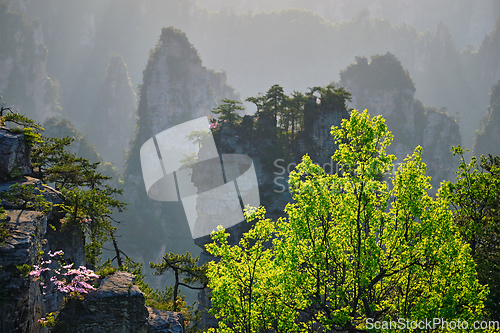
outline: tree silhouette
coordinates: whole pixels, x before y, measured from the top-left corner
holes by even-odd
[[[223,99],[222,101],[223,103],[211,111],[211,112],[215,114],[219,114],[219,120],[226,122],[234,126],[241,122],[242,117],[236,112],[244,109],[241,102],[239,101],[228,99]]]
[[[178,311],[177,298],[179,286],[183,286],[190,289],[199,290],[205,289],[208,284],[208,280],[206,274],[208,267],[208,262],[201,266],[197,266],[197,264],[199,257],[193,258],[189,251],[184,254],[180,255],[170,252],[163,255],[163,262],[157,264],[150,262],[150,267],[155,270],[154,275],[161,275],[168,271],[173,271],[175,278],[175,283],[173,289],[173,311]],[[184,274],[183,282],[180,282],[179,276]]]

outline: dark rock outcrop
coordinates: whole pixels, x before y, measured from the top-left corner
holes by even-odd
[[[148,333],[181,333],[184,331],[183,328],[184,327],[182,314],[175,312],[160,310],[149,307],[147,308],[149,314],[148,325]]]
[[[37,283],[23,277],[18,267],[25,265],[33,266],[36,262],[38,253],[44,246],[43,235],[46,231],[47,219],[40,213],[31,211],[13,210],[8,212],[9,221],[7,226],[12,237],[7,240],[5,244],[0,247],[0,285],[2,296],[2,300],[0,304],[0,311],[2,315],[0,319],[0,327],[2,332],[19,332],[26,333],[34,331],[40,327],[36,320],[40,318],[38,313],[44,305],[41,293]]]
[[[76,324],[71,332],[114,332],[147,333],[147,327],[146,325],[148,313],[144,305],[144,296],[137,286],[133,284],[134,278],[132,274],[124,272],[118,272],[105,279],[97,290],[86,297],[82,305],[87,311],[86,315],[81,316],[78,321],[71,321]]]
[[[103,280],[97,290],[89,294],[81,304],[76,303],[63,308],[59,317],[60,322],[53,332],[92,333],[110,332],[123,333],[183,333],[183,318],[181,313],[153,309],[145,306],[145,296],[134,283],[135,279],[131,273],[125,272],[116,272]]]
[[[0,128],[0,181],[23,175],[27,175],[31,173],[31,162],[29,156],[30,148],[24,139],[24,135],[20,133],[16,134],[4,128]]]

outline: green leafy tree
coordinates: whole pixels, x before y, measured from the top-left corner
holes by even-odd
[[[104,242],[110,239],[114,240],[115,249],[119,252],[113,233],[116,229],[111,222],[117,222],[112,216],[113,212],[120,211],[126,208],[126,204],[116,198],[123,190],[112,187],[107,183],[111,178],[98,171],[101,162],[92,163],[88,160],[68,151],[69,146],[75,140],[69,137],[59,138],[45,138],[40,134],[44,129],[33,120],[16,112],[5,113],[10,109],[2,108],[0,116],[1,125],[8,123],[21,127],[9,129],[13,131],[23,132],[25,138],[32,147],[31,156],[33,173],[43,181],[53,183],[58,190],[62,192],[65,201],[58,205],[65,217],[64,222],[78,226],[85,233],[87,262],[93,266],[97,266]],[[44,190],[36,188],[33,184],[29,185],[13,184],[8,192],[1,195],[13,204],[24,209],[35,209],[46,213],[52,209],[52,205],[44,196]]]
[[[212,236],[214,242],[206,245],[206,251],[221,259],[218,263],[210,262],[208,271],[209,285],[211,292],[211,300],[212,312],[219,321],[218,332],[291,332],[298,331],[299,327],[295,321],[296,313],[294,306],[303,301],[300,294],[290,297],[294,292],[295,283],[291,283],[287,275],[287,265],[282,265],[283,254],[274,246],[269,246],[273,238],[277,237],[276,226],[270,219],[264,219],[265,210],[262,208],[255,212],[247,210],[245,214],[248,221],[258,220],[259,221],[249,232],[244,234],[238,245],[234,246],[229,245],[228,240],[229,234],[220,228]]]
[[[458,319],[472,321],[480,316],[488,289],[479,284],[469,246],[464,244],[453,222],[453,216],[447,201],[439,195],[434,199],[427,193],[431,188],[425,165],[421,160],[422,149],[417,147],[413,155],[408,156],[389,179],[392,184],[391,190],[381,176],[391,171],[395,157],[385,152],[393,138],[381,116],[371,118],[367,112],[359,113],[353,109],[350,119],[343,120],[341,128],[331,128],[339,148],[332,157],[342,169],[339,174],[328,175],[307,156],[290,175],[290,187],[294,201],[288,204],[285,210],[287,216],[274,223],[260,213],[249,217],[257,220],[255,227],[235,246],[227,246],[227,235],[221,230],[213,235],[214,243],[206,249],[221,258],[218,263],[213,262],[209,268],[209,286],[212,290],[212,312],[221,321],[218,332],[297,331],[306,332],[332,330],[355,332],[366,328],[367,320],[396,320],[401,317],[419,320],[430,318]],[[280,316],[286,316],[289,324],[281,323]],[[274,314],[269,308],[278,310]]]
[[[331,84],[325,87],[315,87],[316,91],[318,91],[320,95],[321,103],[321,109],[328,109],[332,110],[343,109],[347,109],[346,103],[351,100],[351,94],[342,87],[336,88]]]
[[[31,164],[34,175],[43,181],[52,182],[58,180],[65,169],[65,166],[71,165],[76,158],[76,157],[65,150],[74,140],[70,138],[66,137],[61,139],[55,138],[47,138],[33,149],[31,155]]]
[[[448,182],[443,186],[443,191],[454,207],[454,215],[455,221],[463,238],[470,246],[472,256],[477,265],[478,278],[481,283],[489,286],[490,292],[485,303],[488,316],[493,319],[500,317],[500,240],[498,236],[500,232],[500,158],[491,156],[487,157],[481,156],[478,160],[474,155],[469,163],[465,162],[463,149],[458,146],[452,148],[452,154],[460,156],[459,167],[455,184]]]
[[[8,229],[8,223],[6,222],[7,216],[7,214],[4,208],[5,207],[0,206],[0,245],[4,244],[6,239],[8,239],[11,235]]]
[[[100,162],[91,163],[87,160],[65,150],[67,144],[71,142],[70,138],[58,139],[53,138],[34,150],[35,156],[34,161],[37,172],[42,179],[55,184],[57,189],[61,191],[64,197],[64,203],[59,206],[65,215],[65,222],[71,224],[79,226],[87,237],[86,248],[87,262],[93,266],[98,264],[98,258],[102,253],[102,247],[105,241],[109,240],[116,227],[112,226],[113,219],[112,214],[117,211],[121,213],[127,204],[115,198],[123,193],[123,190],[115,188],[105,182],[112,178],[104,175],[97,171]]]

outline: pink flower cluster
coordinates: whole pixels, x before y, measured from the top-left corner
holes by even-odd
[[[63,266],[61,267],[68,270],[64,273],[60,275],[65,276],[73,276],[69,283],[67,282],[66,277],[60,280],[55,276],[50,279],[57,287],[59,291],[71,294],[87,294],[91,290],[95,290],[95,288],[91,285],[85,282],[93,278],[99,278],[99,275],[96,274],[91,270],[81,265],[78,269],[69,269],[74,265],[72,264],[69,265]]]
[[[80,297],[82,294],[86,294],[90,291],[96,289],[86,281],[100,277],[96,274],[91,270],[81,265],[78,269],[71,268],[73,267],[73,263],[66,265],[62,265],[60,260],[58,259],[59,269],[53,269],[54,275],[49,280],[54,284],[60,292],[66,293],[72,296]],[[39,277],[42,272],[49,271],[52,269],[43,266],[52,263],[51,259],[41,262],[40,266],[34,264],[34,269],[28,275]],[[49,250],[48,255],[52,258],[65,254],[62,250],[52,253]],[[47,286],[42,280],[39,285],[44,289],[43,294],[45,296]]]
[[[218,130],[220,127],[220,123],[217,121],[210,123],[209,128],[212,130]]]

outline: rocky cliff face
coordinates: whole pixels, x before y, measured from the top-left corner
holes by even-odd
[[[68,117],[79,124],[88,121],[87,112],[93,108],[100,94],[100,89],[110,57],[114,54],[120,54],[125,58],[134,88],[141,82],[144,65],[148,59],[148,51],[158,40],[157,35],[161,28],[172,25],[184,30],[189,23],[188,14],[195,6],[195,0],[171,0],[159,2],[155,0],[138,1],[134,0],[90,0],[83,2],[60,0],[38,0],[29,2],[26,7],[28,17],[37,17],[42,21],[46,45],[50,52],[47,67],[52,76],[60,81],[61,104]],[[9,0],[15,2],[28,0]]]
[[[64,261],[73,262],[78,266],[85,264],[84,242],[82,233],[78,230],[72,229],[67,229],[56,234],[47,224],[52,223],[57,223],[58,219],[57,213],[55,208],[47,214],[15,206],[3,199],[1,205],[5,207],[7,212],[6,230],[11,234],[0,247],[0,285],[2,297],[0,304],[1,311],[0,326],[3,332],[47,332],[40,325],[37,320],[49,313],[59,309],[63,300],[61,294],[48,292],[44,296],[37,280],[22,274],[27,274],[33,265],[38,264],[41,256],[49,251],[64,250]],[[16,183],[23,185],[33,185],[36,191],[44,191],[44,197],[55,205],[63,203],[60,193],[42,184],[40,180],[26,176],[20,180],[0,183],[0,193],[8,191],[10,186]]]
[[[211,115],[211,110],[224,98],[238,98],[233,89],[226,84],[226,79],[224,74],[211,71],[202,66],[202,62],[195,48],[189,43],[185,34],[178,30],[171,28],[163,28],[158,45],[152,52],[144,73],[143,83],[141,87],[140,98],[138,109],[137,130],[127,162],[126,171],[129,185],[133,186],[135,191],[140,191],[141,195],[146,195],[142,181],[139,153],[140,147],[153,136],[171,127],[199,117]],[[131,201],[133,203],[135,194],[129,193]]]
[[[0,128],[0,142],[2,143],[0,146],[0,181],[4,181],[22,175],[29,175],[31,172],[31,163],[29,158],[30,148],[24,139],[24,135],[20,134],[16,134],[4,128]]]
[[[193,244],[182,206],[178,203],[158,202],[149,199],[145,191],[140,164],[139,151],[142,144],[158,133],[175,125],[205,115],[210,115],[210,112],[222,98],[234,98],[234,93],[225,83],[224,74],[212,74],[203,67],[195,49],[188,42],[184,35],[173,29],[163,29],[160,42],[152,53],[146,69],[139,102],[137,132],[127,161],[126,174],[125,200],[132,204],[123,220],[129,221],[122,230],[124,250],[127,254],[145,262],[161,260],[166,248],[175,248],[177,252],[194,251],[188,245]],[[258,121],[249,116],[245,117],[240,128],[235,128],[228,124],[223,124],[217,136],[216,141],[219,154],[244,154],[252,158],[257,174],[261,196],[261,203],[266,205],[268,212],[277,216],[283,214],[283,207],[291,200],[286,181],[287,173],[275,179],[280,171],[273,162],[281,158],[278,162],[286,169],[293,170],[293,163],[300,159],[303,154],[312,150],[318,153],[316,157],[329,160],[334,151],[333,137],[328,133],[332,125],[340,126],[340,121],[348,116],[345,109],[334,109],[325,107],[311,123],[313,135],[304,139],[298,146],[294,156],[290,156],[290,152],[275,153],[273,149],[275,141],[268,136],[275,130],[259,133],[256,128],[265,128],[265,120],[262,116]],[[249,225],[245,221],[230,228],[232,242],[237,242],[242,233],[248,230]],[[217,214],[218,205],[204,205],[200,210],[206,209],[206,214]],[[203,237],[196,240],[198,246],[203,247],[210,237]],[[204,253],[201,262],[211,259]],[[215,203],[221,198],[214,198]],[[315,108],[317,102],[312,102]]]
[[[0,40],[0,94],[3,98],[3,102],[15,109],[41,122],[46,118],[59,112],[59,107],[57,103],[57,85],[48,77],[46,72],[47,52],[44,43],[40,20],[35,20],[30,26],[26,21],[22,13],[16,12],[10,12],[6,4],[1,4],[0,9],[0,29],[2,33]]]
[[[425,124],[423,132],[423,139],[421,144],[424,149],[423,160],[427,166],[427,173],[432,176],[432,184],[435,190],[438,188],[441,181],[444,180],[453,181],[458,167],[458,159],[454,158],[450,151],[451,146],[455,146],[461,143],[461,137],[458,124],[452,117],[448,116],[445,112],[437,110],[434,108],[427,108],[425,115]]]
[[[89,116],[89,120],[87,123],[92,125],[87,132],[95,146],[99,147],[99,153],[103,157],[104,161],[111,162],[121,170],[125,160],[125,153],[129,148],[129,142],[133,138],[135,130],[136,110],[136,96],[132,88],[126,64],[121,56],[114,56],[110,60],[106,73],[106,76],[102,85],[99,99]]]
[[[151,52],[150,58],[146,67],[141,88],[135,137],[128,155],[125,168],[125,185],[124,200],[131,204],[124,217],[127,222],[122,228],[124,251],[129,255],[144,262],[161,261],[166,248],[173,249],[179,253],[196,250],[191,238],[188,225],[181,205],[176,202],[159,202],[151,200],[147,195],[142,177],[139,152],[142,145],[154,135],[183,122],[211,114],[211,110],[224,98],[240,99],[226,82],[225,74],[211,71],[204,67],[196,50],[189,42],[185,34],[173,28],[163,28],[158,44]],[[156,280],[149,281],[159,288],[161,284]]]
[[[77,266],[85,264],[84,240],[81,231],[69,228],[56,232],[48,227],[48,223],[58,223],[59,218],[55,207],[49,212],[45,214],[19,206],[5,199],[0,199],[0,205],[6,209],[7,219],[1,228],[10,234],[0,246],[0,314],[0,332],[47,332],[40,325],[37,320],[46,314],[55,311],[62,305],[62,295],[55,293],[48,293],[44,296],[38,283],[34,278],[26,276],[33,265],[38,264],[43,253],[61,250],[65,252],[64,259],[70,262],[74,262]],[[32,186],[35,191],[44,195],[45,199],[54,205],[63,203],[60,193],[47,186],[42,184],[40,180],[27,176],[31,171],[29,154],[30,150],[22,134],[14,134],[5,129],[0,129],[0,194],[9,191],[10,186],[16,184]]]
[[[474,155],[477,156],[490,154],[494,156],[500,156],[500,148],[498,144],[500,141],[500,81],[498,81],[496,85],[493,86],[488,110],[488,114],[483,120],[483,128],[476,135],[474,147]]]
[[[480,69],[479,73],[482,77],[482,81],[486,84],[492,85],[500,79],[500,57],[498,56],[500,53],[500,18],[499,18],[495,27],[495,28],[489,35],[485,36],[483,42],[477,51],[478,64]]]
[[[401,161],[408,154],[412,154],[414,147],[414,112],[413,108],[415,88],[408,72],[404,70],[400,62],[394,55],[388,53],[382,56],[372,56],[370,64],[365,57],[358,57],[355,64],[349,65],[346,70],[342,71],[340,84],[352,94],[352,107],[361,110],[368,109],[371,115],[380,115],[384,117],[389,128],[394,133],[394,141],[389,149]]]
[[[222,74],[215,74],[202,66],[202,62],[196,50],[188,41],[184,33],[171,27],[162,30],[159,43],[152,52],[145,71],[141,91],[141,97],[139,105],[139,140],[149,139],[150,136],[183,122],[203,116],[210,115],[210,111],[224,98],[232,98],[236,97],[233,91],[226,86],[226,77]]]
[[[461,136],[457,122],[444,111],[433,108],[426,108],[420,101],[413,99],[416,90],[408,72],[404,70],[399,61],[391,53],[386,55],[372,57],[372,62],[368,63],[366,58],[358,58],[356,64],[350,65],[346,70],[341,72],[341,84],[353,95],[352,107],[358,109],[368,109],[371,115],[381,115],[385,118],[389,129],[394,135],[394,140],[390,148],[391,153],[395,154],[399,162],[403,161],[407,154],[411,155],[418,144],[424,148],[423,160],[427,163],[429,175],[433,176],[433,186],[438,186],[441,180],[454,180],[454,172],[458,164],[450,152],[451,146],[461,144]]]
[[[168,311],[164,311],[146,307],[144,295],[134,283],[134,278],[132,274],[127,272],[118,272],[105,278],[95,292],[88,295],[82,303],[75,307],[67,306],[63,308],[59,317],[60,323],[53,331],[54,333],[61,332],[88,333],[113,332],[130,333],[184,333],[182,314]]]
[[[47,137],[54,137],[58,138],[69,137],[74,139],[69,148],[70,153],[75,153],[78,157],[82,157],[89,160],[93,163],[102,160],[95,146],[91,142],[87,136],[76,130],[73,124],[66,119],[60,119],[53,117],[49,117],[43,124],[44,131],[43,135]]]
[[[445,107],[451,115],[459,114],[461,120],[460,124],[464,145],[471,148],[475,131],[479,126],[481,100],[477,92],[479,92],[477,81],[471,80],[471,76],[466,70],[472,66],[463,61],[461,54],[457,50],[451,34],[447,26],[440,22],[435,33],[424,32],[420,34],[415,43],[414,67],[411,72],[418,89],[415,96],[425,102],[426,105]]]

